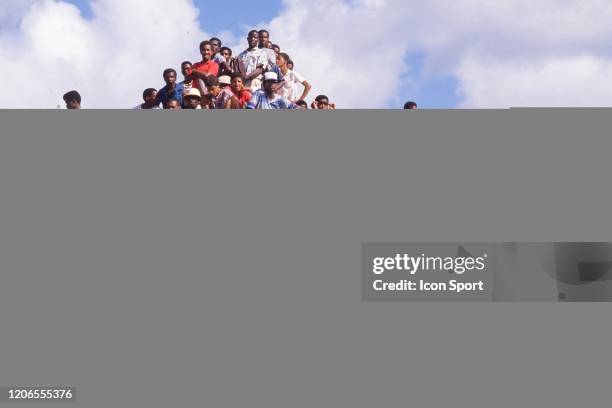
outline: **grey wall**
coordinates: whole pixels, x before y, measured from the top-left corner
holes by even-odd
[[[370,303],[361,301],[361,242],[501,242],[610,241],[612,231],[610,175],[612,170],[609,110],[512,110],[498,111],[175,112],[89,111],[0,111],[0,386],[33,385],[75,385],[78,407],[506,407],[610,407],[610,304],[508,303]]]

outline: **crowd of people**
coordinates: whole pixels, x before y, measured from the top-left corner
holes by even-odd
[[[166,86],[159,89],[149,88],[144,90],[142,96],[143,101],[133,109],[309,109],[324,110],[337,108],[325,94],[317,95],[310,104],[306,101],[312,89],[311,84],[295,70],[295,63],[287,53],[281,51],[280,46],[271,42],[268,30],[251,30],[247,36],[248,48],[235,57],[231,49],[222,45],[222,41],[216,37],[201,42],[199,48],[202,60],[195,63],[185,61],[181,63],[181,73],[184,79],[179,82],[176,70],[172,68],[165,69],[162,76]],[[76,91],[70,91],[63,96],[67,109],[81,109],[81,95]],[[417,105],[413,102],[406,102],[404,109],[416,109]]]

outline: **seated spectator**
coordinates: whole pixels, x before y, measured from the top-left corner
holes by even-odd
[[[243,77],[244,85],[253,92],[261,88],[261,79],[264,71],[268,64],[268,60],[264,51],[258,47],[259,41],[259,35],[257,30],[251,30],[247,35],[248,48],[237,57],[237,62],[238,70]]]
[[[201,96],[200,91],[196,88],[192,88],[188,93],[184,95],[184,109],[190,109],[188,110],[197,109],[202,109],[201,104]]]
[[[205,80],[208,93],[204,98],[203,104],[206,109],[238,109],[239,104],[237,99],[230,89],[222,88],[219,79],[215,77],[209,77]]]
[[[298,73],[289,69],[286,62],[290,61],[290,57],[285,53],[281,53],[276,56],[276,65],[278,66],[284,77],[284,81],[278,86],[277,93],[282,96],[293,102],[306,99],[307,96],[312,88],[312,86]],[[304,89],[301,95],[298,91],[298,85],[302,85]]]
[[[231,77],[226,75],[218,77],[219,83],[222,89],[228,88],[229,89],[231,85]]]
[[[404,109],[417,109],[418,107],[416,103],[412,101],[411,101],[404,103]]]
[[[220,52],[221,55],[224,59],[226,65],[220,65],[219,76],[227,75],[230,76],[234,73],[239,71],[238,70],[236,59],[232,55],[232,50],[227,47],[221,47]]]
[[[328,96],[324,95],[318,95],[315,99],[315,101],[311,104],[311,108],[317,110],[331,110],[336,108],[335,104],[329,102]]]
[[[192,74],[185,79],[194,80],[193,86],[199,89],[201,94],[206,94],[206,88],[203,81],[205,81],[208,76],[218,76],[219,66],[216,62],[212,60],[213,52],[212,44],[208,41],[203,41],[200,45],[200,52],[202,56],[202,61],[195,64],[193,66]]]
[[[171,98],[173,99],[169,99],[164,106],[164,109],[167,110],[180,110],[181,108],[181,104],[177,99]]]
[[[132,109],[139,109],[137,110],[144,109],[159,109],[159,102],[157,99],[157,91],[153,88],[147,88],[143,93],[143,97],[144,103],[140,104]]]
[[[251,99],[247,105],[247,109],[296,109],[297,107],[294,103],[275,93],[278,83],[278,77],[276,73],[272,72],[265,72],[263,83],[263,88],[254,92]]]
[[[184,95],[190,91],[193,86],[193,80],[188,80],[187,78],[191,77],[192,72],[193,68],[193,64],[192,63],[188,61],[184,61],[181,65],[181,70],[183,77],[184,75],[184,79],[181,83],[183,86],[183,95]]]
[[[308,105],[306,101],[301,99],[295,102],[296,106],[297,104],[297,109],[309,110],[308,109]]]
[[[78,91],[74,90],[72,90],[63,95],[63,99],[65,103],[68,110],[80,110],[81,108],[81,96]]]
[[[245,108],[247,103],[251,100],[252,94],[249,90],[244,87],[243,79],[240,73],[234,73],[231,78],[231,89],[234,94],[238,100],[240,110],[241,109]]]
[[[166,84],[166,85],[157,92],[157,104],[160,105],[165,106],[169,99],[177,99],[182,105],[184,92],[184,87],[182,83],[177,83],[177,74],[175,70],[171,68],[167,68],[163,73],[163,78]]]

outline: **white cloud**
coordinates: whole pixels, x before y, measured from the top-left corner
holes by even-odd
[[[404,59],[405,52],[411,47],[410,40],[404,30],[398,31],[402,21],[398,15],[389,15],[389,2],[382,0],[366,0],[350,3],[340,0],[313,0],[309,1],[285,0],[286,9],[269,23],[272,41],[277,42],[296,62],[296,70],[306,77],[314,85],[313,94],[325,93],[340,106],[357,108],[374,107],[382,107],[394,94],[398,86],[399,75],[407,69]]]
[[[61,1],[41,0],[34,2],[22,15],[18,30],[0,34],[0,75],[6,78],[17,77],[21,79],[19,86],[23,95],[10,94],[10,98],[0,96],[0,107],[24,107],[53,108],[63,104],[61,97],[67,90],[78,89],[84,100],[84,107],[129,107],[141,102],[141,91],[148,87],[160,87],[164,84],[160,73],[167,67],[179,68],[180,62],[188,58],[199,58],[197,46],[201,40],[208,37],[200,28],[197,22],[198,11],[189,0],[132,0],[128,2],[119,0],[100,0],[92,2],[94,18],[90,20],[84,18],[76,6]]]
[[[431,0],[426,2],[413,0],[285,0],[283,10],[266,24],[274,41],[296,61],[296,67],[314,86],[313,94],[326,93],[342,107],[382,107],[404,101],[399,92],[401,78],[417,88],[421,80],[437,75],[454,75],[457,79],[463,107],[552,106],[612,106],[612,90],[607,80],[612,74],[612,4],[607,0],[495,0]],[[197,23],[198,10],[190,0],[97,0],[92,3],[93,20],[83,18],[76,7],[57,0],[2,0],[0,8],[0,73],[4,78],[19,77],[23,96],[0,97],[0,107],[54,107],[60,103],[63,91],[75,88],[82,92],[87,107],[128,107],[139,102],[141,89],[162,85],[161,72],[165,67],[176,67],[183,59],[198,59],[197,43],[208,36]],[[405,54],[417,52],[425,56],[425,62],[418,76],[405,61]],[[234,51],[239,52],[245,45],[240,32],[240,44],[233,44]],[[224,36],[225,42],[231,44],[237,40]]]
[[[407,78],[410,83],[417,83],[432,76],[450,74],[457,78],[459,86],[457,90],[463,99],[462,107],[551,106],[593,106],[612,105],[612,93],[606,79],[612,77],[612,3],[606,0],[541,0],[537,2],[526,0],[464,0],[453,2],[445,0],[418,1],[414,0],[358,0],[349,2],[337,0],[285,0],[286,10],[269,24],[275,36],[283,38],[281,46],[296,55],[299,70],[305,75],[316,79],[317,91],[329,92],[342,106],[361,107],[380,107],[397,93],[398,82],[408,68],[402,59],[407,52],[419,52],[425,54],[425,65],[420,75]]]
[[[588,55],[568,57],[551,57],[534,60],[523,60],[504,62],[491,62],[484,58],[465,58],[457,72],[461,86],[460,90],[466,99],[462,107],[506,108],[510,106],[525,107],[545,106],[554,107],[592,107],[612,105],[612,60]]]
[[[18,22],[20,18],[36,0],[3,0],[0,4],[0,31],[15,27]]]

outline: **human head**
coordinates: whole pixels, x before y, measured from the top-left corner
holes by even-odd
[[[244,80],[241,74],[239,73],[233,73],[231,77],[231,86],[233,91],[238,93],[242,91],[243,89]]]
[[[63,100],[64,100],[66,104],[66,108],[70,110],[76,110],[81,109],[81,97],[77,90],[72,90],[63,95]]]
[[[329,98],[325,95],[318,95],[315,99],[315,101],[318,107],[318,109],[323,109],[323,110],[327,109],[331,109],[330,108]]]
[[[258,35],[259,45],[260,48],[269,48],[270,40],[269,41],[270,36],[269,32],[267,30],[263,29],[258,31]]]
[[[288,60],[290,61],[287,61],[287,67],[289,70],[293,70],[294,68],[294,62],[292,60]]]
[[[217,53],[221,47],[222,45],[222,43],[220,39],[216,37],[212,37],[209,41],[211,44],[213,49],[213,53]]]
[[[171,98],[166,103],[164,107],[164,109],[169,110],[180,110],[181,108],[180,104],[177,99]]]
[[[223,75],[223,76],[218,77],[219,84],[221,88],[224,88],[231,85],[231,77],[227,75]]]
[[[204,82],[208,91],[212,96],[216,97],[221,91],[219,80],[217,77],[210,75],[212,76],[208,76]]]
[[[183,61],[181,65],[181,71],[184,77],[186,77],[189,75],[189,71],[192,69],[193,65],[190,61]]]
[[[221,47],[220,50],[221,56],[227,61],[225,62],[229,62],[232,56],[232,50],[228,47]]]
[[[199,48],[202,59],[203,62],[207,62],[211,60],[213,55],[213,47],[210,41],[202,41]]]
[[[283,67],[287,66],[287,62],[291,60],[288,54],[284,53],[280,53],[276,55],[276,65],[280,67]]]
[[[176,83],[177,75],[176,71],[171,68],[169,68],[163,71],[163,78],[167,86],[172,86]]]
[[[298,107],[298,109],[303,109],[307,110],[308,109],[308,105],[307,102],[301,99],[295,102],[295,103]]]
[[[279,54],[281,51],[280,46],[276,44],[272,44],[272,49],[276,52],[274,53]]]
[[[413,102],[414,101],[409,101],[404,104],[404,109],[416,109],[418,108],[417,103]]]
[[[249,47],[250,48],[256,48],[259,42],[259,35],[257,30],[250,30],[247,36],[247,40]]]
[[[264,74],[263,87],[264,91],[267,93],[272,93],[276,91],[278,82],[278,77],[277,73],[273,72],[267,72]]]
[[[157,93],[156,89],[152,88],[148,88],[143,91],[143,95],[142,96],[145,103],[146,104],[152,106],[155,104],[156,96],[157,98]]]
[[[200,91],[196,88],[192,88],[184,97],[185,107],[185,109],[197,109],[198,105],[200,105],[201,97]]]

